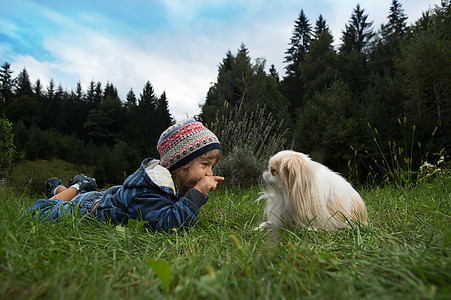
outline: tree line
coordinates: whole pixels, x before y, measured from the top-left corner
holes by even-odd
[[[450,77],[450,0],[443,0],[441,5],[427,11],[410,27],[406,22],[407,18],[399,1],[393,0],[388,12],[387,21],[376,31],[364,9],[357,4],[343,30],[338,47],[334,47],[334,39],[326,21],[321,14],[313,25],[301,9],[285,54],[285,73],[281,77],[273,64],[266,72],[264,57],[253,61],[246,46],[242,44],[235,55],[229,50],[219,66],[217,79],[208,92],[198,118],[209,126],[233,112],[239,118],[261,107],[278,121],[283,121],[282,131],[287,133],[287,147],[310,154],[316,159],[345,174],[351,172],[350,161],[361,169],[368,168],[368,161],[380,159],[381,149],[391,141],[406,141],[424,146],[412,159],[420,163],[426,149],[432,153],[450,147],[451,120]],[[96,166],[96,179],[101,182],[119,183],[127,172],[133,171],[144,156],[158,156],[155,147],[160,133],[174,122],[169,111],[166,94],[156,95],[149,81],[137,97],[131,89],[123,102],[118,96],[117,90],[112,83],[103,84],[92,81],[85,92],[79,82],[75,89],[69,91],[55,85],[53,79],[45,89],[39,79],[32,85],[25,67],[14,79],[9,63],[5,62],[0,68],[0,90],[4,116],[13,123],[16,147],[20,156],[29,159],[58,157],[73,162]],[[399,145],[386,150],[392,152],[401,151]]]
[[[311,154],[314,158],[345,174],[352,173],[361,179],[372,172],[371,164],[375,162],[382,163],[384,156],[391,156],[412,170],[417,170],[422,160],[432,159],[433,154],[450,147],[451,137],[451,105],[450,84],[451,80],[450,1],[442,1],[441,5],[427,11],[411,26],[406,25],[407,17],[399,1],[393,0],[388,11],[387,20],[378,30],[374,30],[368,15],[360,5],[356,5],[342,33],[338,47],[334,47],[334,40],[326,20],[321,14],[313,25],[302,9],[295,22],[292,36],[285,54],[285,73],[281,79],[273,64],[269,69],[269,75],[263,72],[265,61],[260,59],[252,63],[246,47],[242,44],[235,56],[229,51],[219,67],[217,81],[209,90],[200,116],[207,122],[214,122],[216,112],[226,113],[232,109],[252,110],[257,105],[266,105],[271,115],[284,119],[295,150]]]
[[[13,78],[9,63],[4,63],[1,67],[1,93],[3,101],[3,113],[14,125],[14,143],[17,150],[16,159],[45,159],[58,158],[81,165],[96,166],[94,175],[100,184],[121,182],[126,174],[134,171],[144,157],[151,156],[158,157],[156,143],[162,131],[175,122],[168,109],[168,100],[164,91],[160,96],[156,95],[150,82],[146,83],[138,98],[132,89],[128,92],[125,102],[121,101],[113,84],[107,83],[104,88],[100,82],[91,81],[86,93],[79,82],[74,91],[67,91],[60,86],[56,87],[52,79],[45,90],[39,79],[32,86],[27,70],[23,69],[17,77]]]

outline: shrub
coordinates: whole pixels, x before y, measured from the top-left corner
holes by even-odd
[[[288,130],[283,127],[284,120],[277,121],[271,113],[266,113],[265,107],[257,107],[254,111],[248,112],[246,111],[242,112],[237,108],[233,110],[228,114],[216,117],[216,123],[211,124],[211,130],[216,134],[220,141],[223,149],[223,158],[215,168],[215,173],[226,177],[225,185],[246,186],[256,183],[270,156],[285,148],[287,141],[286,134]]]
[[[223,149],[223,155],[228,155],[236,146],[241,147],[246,147],[253,151],[259,161],[266,161],[272,155],[285,148],[287,141],[286,135],[288,130],[283,127],[284,120],[277,121],[271,113],[266,113],[265,108],[257,106],[254,111],[248,111],[240,112],[237,108],[233,110],[227,115],[217,116],[216,123],[211,124],[211,130],[216,134],[220,141]]]
[[[24,149],[29,137],[29,131],[22,120],[19,120],[18,122],[13,125],[14,129],[14,143],[16,147],[16,149]]]
[[[15,151],[15,147],[13,142],[14,140],[14,136],[12,132],[12,124],[8,120],[4,118],[0,118],[0,181],[11,167],[13,158]]]
[[[99,150],[91,144],[86,145],[84,141],[80,139],[73,135],[68,136],[57,132],[51,132],[56,142],[57,154],[57,158],[79,165],[95,165],[97,158],[99,155]]]
[[[56,151],[57,153],[56,143],[52,136],[48,134],[48,132],[40,130],[39,128],[32,126],[30,129],[29,137],[27,142],[25,146],[26,158],[30,160],[44,159],[49,160],[55,157]]]
[[[12,124],[5,118],[0,118],[0,169],[6,168],[10,168],[15,150],[14,142],[14,136],[12,132]]]
[[[215,174],[221,176],[225,177],[224,185],[229,186],[233,186],[248,187],[257,184],[265,167],[264,162],[259,161],[253,151],[249,147],[243,146],[235,146],[232,151],[219,162],[215,168]]]
[[[101,150],[102,155],[98,159],[94,172],[94,176],[99,186],[122,184],[126,177],[136,170],[139,166],[140,160],[139,154],[137,150],[127,145],[125,142],[120,141],[110,150],[106,147]]]

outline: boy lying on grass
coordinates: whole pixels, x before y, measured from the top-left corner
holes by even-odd
[[[80,215],[91,214],[99,221],[111,221],[114,225],[127,224],[129,219],[147,221],[145,225],[155,230],[163,230],[167,232],[180,227],[184,228],[190,225],[197,218],[200,208],[208,199],[207,193],[214,190],[223,177],[214,176],[212,170],[221,157],[221,146],[217,137],[209,130],[200,123],[192,119],[186,119],[171,126],[162,133],[157,145],[157,149],[160,155],[160,160],[149,158],[145,159],[137,170],[124,181],[123,185],[113,187],[101,192],[96,191],[97,187],[95,179],[82,175],[76,175],[69,182],[69,188],[64,187],[58,178],[50,178],[46,184],[48,199],[37,200],[24,212],[33,215],[38,215],[41,220],[57,220],[66,214],[76,214]]]

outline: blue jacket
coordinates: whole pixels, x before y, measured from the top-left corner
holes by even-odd
[[[158,160],[147,158],[142,163],[138,170],[128,177],[121,186],[114,186],[105,191],[98,205],[92,212],[98,221],[110,220],[115,224],[127,224],[129,219],[148,221],[146,225],[156,230],[162,230],[169,232],[174,228],[184,227],[188,226],[197,218],[200,207],[208,201],[208,196],[204,196],[201,192],[195,189],[189,189],[183,197],[178,197],[178,191],[173,182],[171,174],[167,169],[160,165]]]

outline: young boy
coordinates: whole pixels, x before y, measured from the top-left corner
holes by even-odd
[[[146,225],[151,228],[168,232],[176,228],[189,226],[197,218],[200,207],[208,200],[207,192],[214,190],[223,177],[214,176],[212,170],[221,157],[221,144],[214,134],[200,123],[192,119],[186,119],[168,128],[162,133],[157,145],[157,149],[160,155],[160,160],[149,158],[145,159],[137,170],[124,181],[123,185],[111,187],[105,191],[97,192],[94,179],[81,175],[76,176],[69,182],[70,188],[65,188],[57,178],[50,178],[47,183],[48,193],[53,197],[36,201],[25,213],[35,214],[39,212],[41,220],[57,220],[62,214],[83,213],[91,213],[98,221],[106,221],[110,220],[115,224],[126,224],[131,219],[147,221]]]

